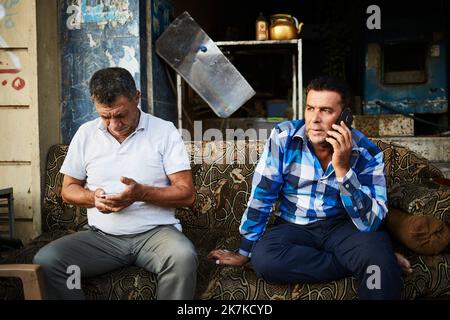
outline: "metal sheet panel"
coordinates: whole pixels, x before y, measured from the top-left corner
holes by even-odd
[[[184,79],[208,104],[219,117],[224,118],[228,117],[253,96],[255,92],[245,79],[223,54],[208,35],[207,35],[186,11],[178,17],[173,22],[159,38],[156,42],[156,52],[172,67],[181,75]]]

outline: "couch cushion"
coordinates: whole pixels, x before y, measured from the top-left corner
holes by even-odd
[[[99,276],[87,278],[82,280],[82,288],[86,295],[87,299],[96,300],[152,300],[156,299],[157,282],[157,278],[155,274],[149,272],[142,268],[134,266],[127,267],[118,269]]]
[[[242,267],[216,266],[207,289],[201,297],[203,299],[225,299],[254,300],[258,299],[265,300],[273,299],[330,300],[340,300],[357,299],[358,282],[353,276],[326,283],[281,285],[271,284],[256,276],[255,272],[248,266]],[[411,253],[407,256],[411,263],[413,273],[403,275],[404,284],[402,292],[402,299],[430,298],[446,296],[450,298],[450,255],[420,256]]]
[[[404,283],[402,295],[403,299],[429,298],[440,297],[445,297],[450,298],[450,254],[443,254],[431,256],[425,256],[413,254],[406,254],[407,258],[410,260],[413,270],[412,274],[404,275]]]
[[[233,233],[238,231],[242,215],[246,208],[251,189],[251,182],[253,175],[254,165],[234,164],[211,164],[207,166],[193,165],[193,172],[194,184],[196,188],[196,200],[191,208],[182,208],[177,210],[177,217],[181,220],[183,227],[202,229],[209,232],[215,232],[218,230],[227,230]]]
[[[42,213],[42,228],[44,232],[60,229],[65,230],[79,230],[87,223],[86,208],[80,208],[64,203],[61,197],[61,188],[63,179],[63,175],[59,171],[65,158],[68,149],[68,145],[55,145],[50,148],[47,156],[46,169],[45,186]]]
[[[243,267],[218,266],[210,281],[208,288],[201,297],[202,299],[239,300],[288,300],[292,299],[313,300],[331,300],[356,299],[356,290],[357,286],[355,278],[350,277],[324,284],[287,284],[283,285],[271,283],[257,277],[254,271],[249,266]]]

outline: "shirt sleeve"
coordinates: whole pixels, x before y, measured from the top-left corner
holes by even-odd
[[[82,127],[80,127],[75,134],[71,141],[64,161],[61,167],[60,172],[65,175],[69,176],[82,181],[86,179],[87,175],[85,167],[84,154],[84,149],[82,135]]]
[[[370,159],[364,169],[358,174],[351,168],[341,181],[338,181],[341,199],[345,209],[351,218],[356,227],[361,231],[366,232],[376,231],[387,214],[387,195],[385,173],[385,165],[383,159],[383,154],[381,151]]]
[[[164,148],[163,159],[164,169],[167,175],[186,170],[191,170],[188,154],[184,143],[180,134],[173,124],[170,122],[169,127],[167,134],[167,140]]]
[[[239,252],[242,255],[250,257],[252,248],[255,242],[260,238],[266,227],[267,222],[272,210],[273,205],[277,201],[280,189],[283,183],[283,179],[282,175],[283,169],[283,151],[278,134],[278,129],[274,128],[264,148],[263,152],[255,170],[252,182],[252,189],[247,208],[244,213],[241,222],[239,230],[241,235],[241,242]]]

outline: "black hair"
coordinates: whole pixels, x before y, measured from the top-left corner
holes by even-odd
[[[96,101],[103,104],[110,105],[120,96],[124,96],[131,100],[135,97],[137,91],[134,79],[128,70],[118,67],[112,67],[110,68],[100,69],[93,74],[90,81],[89,86],[91,97]]]
[[[312,80],[309,84],[306,89],[306,96],[310,90],[319,91],[330,91],[338,93],[340,95],[341,99],[342,108],[352,108],[353,102],[352,93],[350,88],[347,82],[343,79],[332,76],[321,76]]]

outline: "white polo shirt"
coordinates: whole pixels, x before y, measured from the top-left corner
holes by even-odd
[[[103,188],[106,193],[120,193],[126,186],[119,181],[121,176],[129,177],[140,183],[157,187],[164,187],[169,186],[170,182],[167,176],[180,171],[191,169],[186,149],[180,134],[172,123],[140,111],[140,119],[137,129],[120,144],[106,129],[100,118],[87,122],[80,127],[71,141],[65,160],[59,172],[80,180],[86,180],[86,187],[93,192],[98,188]],[[116,235],[133,234],[147,231],[157,226],[170,224],[175,225],[181,232],[181,226],[179,220],[175,218],[175,209],[161,207],[143,202],[136,202],[117,213],[104,214],[98,211],[95,207],[87,209],[88,221],[89,225],[93,226],[107,233]]]

